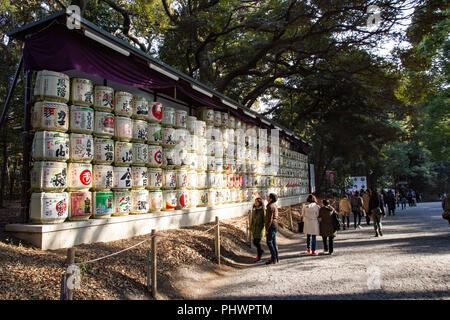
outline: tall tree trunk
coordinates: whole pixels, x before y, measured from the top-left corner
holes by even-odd
[[[4,203],[6,192],[6,183],[7,177],[6,177],[8,169],[7,160],[8,162],[7,151],[7,126],[6,122],[5,122],[3,130],[3,161],[1,179],[1,185],[0,204],[0,208],[4,208]]]

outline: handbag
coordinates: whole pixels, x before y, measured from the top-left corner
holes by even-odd
[[[339,218],[337,214],[335,213],[333,213],[332,216],[332,220],[333,228],[335,231],[339,231],[341,228],[341,223]]]
[[[442,218],[446,220],[450,220],[450,211],[444,211],[442,215]]]

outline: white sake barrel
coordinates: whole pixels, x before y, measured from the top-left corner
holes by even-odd
[[[177,205],[177,191],[173,190],[163,190],[163,210],[172,210],[176,209]]]
[[[158,145],[149,145],[148,148],[148,159],[149,157],[148,166],[151,167],[161,167],[163,163],[163,156],[162,147]]]
[[[228,126],[229,118],[229,117],[228,113],[224,112],[222,112],[221,115],[221,126],[226,127]]]
[[[106,86],[95,86],[94,89],[94,101],[93,105],[95,110],[109,112],[113,112],[114,110],[114,92],[113,88]]]
[[[189,197],[189,193],[187,189],[184,188],[182,189],[177,190],[177,209],[185,209],[189,207],[190,198]]]
[[[169,127],[174,127],[175,125],[175,109],[171,107],[165,106],[163,106],[162,109],[162,118],[161,122],[162,126]]]
[[[96,136],[109,138],[114,136],[114,124],[115,116],[111,113],[103,112],[99,111],[95,111],[94,120],[95,120],[94,129],[94,135]]]
[[[150,208],[149,203],[149,192],[146,190],[132,190],[131,193],[131,207],[130,214],[144,214],[148,212]]]
[[[227,126],[231,129],[235,129],[236,125],[236,119],[235,117],[230,115],[228,119],[228,123]]]
[[[37,72],[34,90],[34,96],[35,100],[39,101],[43,101],[43,100],[60,102],[65,103],[69,102],[70,85],[70,81],[69,77],[65,74],[57,72],[45,70]]]
[[[198,191],[198,207],[203,207],[207,206],[208,202],[208,189],[201,189],[199,190]]]
[[[133,143],[132,149],[133,157],[133,165],[144,166],[148,165],[149,157],[148,159],[149,153],[149,147],[147,144],[143,143]]]
[[[222,125],[222,113],[219,111],[214,111],[214,126],[219,127]]]
[[[179,169],[181,170],[176,170],[176,188],[180,189],[181,188],[187,188],[188,184],[188,179],[187,170]]]
[[[214,156],[215,154],[215,141],[213,140],[206,140],[206,155],[209,156]]]
[[[226,143],[225,145],[225,149],[224,156],[228,158],[233,159],[235,156],[236,149],[236,145],[233,143]]]
[[[87,191],[88,192],[69,192],[69,202],[68,219],[71,221],[85,221],[89,220],[89,219],[92,214],[92,193]]]
[[[133,166],[131,167],[132,181],[132,189],[144,189],[147,187],[148,181],[148,171],[147,167],[143,166]]]
[[[36,102],[32,108],[31,123],[32,126],[35,131],[42,130],[55,131],[60,132],[64,132],[68,131],[69,123],[69,107],[64,103],[52,102],[46,101],[41,102]]]
[[[206,155],[197,155],[198,165],[197,171],[207,171],[207,161],[208,159]]]
[[[116,140],[128,142],[133,138],[133,132],[132,119],[127,117],[117,116],[115,118],[115,124],[114,137]]]
[[[150,190],[149,193],[149,212],[160,212],[163,206],[163,192],[160,190]]]
[[[60,161],[64,162],[68,160],[70,155],[69,152],[69,135],[64,133],[47,131],[39,131],[34,134],[32,149],[32,158],[35,160],[47,160]]]
[[[162,136],[162,140],[161,145],[165,147],[169,147],[173,148],[176,144],[175,135],[175,129],[170,127],[163,127],[161,128]]]
[[[68,163],[68,180],[67,187],[68,191],[88,191],[92,186],[92,165],[85,163]]]
[[[207,202],[206,206],[211,207],[216,205],[216,190],[214,189],[207,189]]]
[[[81,106],[72,105],[70,108],[70,115],[69,128],[70,132],[74,133],[78,133],[91,134],[94,130],[94,111],[92,108]]]
[[[238,119],[236,119],[235,122],[235,127],[236,131],[238,129],[242,129],[242,121]]]
[[[223,174],[221,173],[216,173],[215,178],[215,182],[216,188],[220,189],[223,188],[224,188],[224,183]]]
[[[131,168],[129,167],[114,167],[113,171],[114,173],[114,180],[113,189],[116,190],[120,190],[122,191],[131,189],[132,185],[132,181]]]
[[[196,121],[197,121],[197,117],[193,116],[187,116],[186,123],[187,130],[188,130],[190,134],[195,134],[196,129],[195,128],[197,124]]]
[[[187,127],[187,115],[188,117],[187,111],[181,110],[176,110],[175,113],[175,127],[178,128],[182,128],[186,129]]]
[[[198,155],[206,155],[207,153],[207,142],[206,138],[200,137],[198,139],[198,146],[197,151],[196,149]]]
[[[133,113],[132,105],[133,103],[133,96],[131,93],[120,91],[116,91],[115,94],[115,98],[114,109],[115,115],[118,115],[127,117],[131,117]]]
[[[174,133],[175,145],[178,148],[188,148],[189,140],[190,135],[187,129],[176,129]]]
[[[31,189],[34,191],[61,192],[65,190],[67,186],[67,164],[63,162],[58,162],[36,161],[33,163],[33,167],[31,171]]]
[[[197,170],[198,168],[198,161],[197,154],[194,152],[189,151],[188,154],[187,158],[188,160],[187,167],[188,169]]]
[[[119,141],[115,141],[114,152],[114,165],[117,166],[128,166],[132,164],[133,162],[133,157],[132,153],[133,145],[132,143]]]
[[[150,190],[161,189],[162,187],[163,174],[163,170],[158,168],[148,168],[147,174],[148,176],[148,183],[146,188]]]
[[[246,201],[246,197],[245,194],[246,188],[245,190],[243,189],[239,189],[238,192],[238,202],[242,202]],[[264,196],[263,199],[265,199]]]
[[[162,132],[161,125],[158,123],[149,123],[147,129],[148,127],[148,138],[147,142],[150,144],[154,144],[158,145],[162,143]]]
[[[163,162],[162,167],[170,169],[175,167],[175,149],[171,148],[163,148],[163,153],[162,151],[163,157]]]
[[[229,128],[228,128],[226,132],[227,137],[226,138],[227,141],[231,143],[234,143],[235,145],[236,140],[235,133],[235,129]]]
[[[130,214],[132,202],[131,201],[131,192],[129,191],[114,191],[114,212],[111,216],[125,216]]]
[[[70,133],[70,161],[76,162],[80,162],[89,163],[93,160],[94,156],[93,135],[74,133]]]
[[[112,164],[114,160],[114,141],[115,140],[96,137],[94,139],[94,154],[93,163],[96,164]]]
[[[174,148],[174,156],[175,168],[186,168],[188,164],[187,160],[188,158],[188,151],[185,149]]]
[[[215,204],[215,205],[219,205],[224,203],[224,197],[223,190],[221,189],[216,189]]]
[[[187,149],[196,153],[197,153],[198,149],[199,149],[199,145],[198,136],[193,135],[189,134],[188,133],[187,143],[186,147]]]
[[[233,203],[238,201],[238,189],[234,188],[231,188],[230,190],[231,202],[233,202]]]
[[[193,208],[198,206],[199,198],[198,190],[190,189],[192,190],[188,190],[189,199],[188,208]]]
[[[132,120],[132,141],[136,142],[140,142],[144,143],[148,141],[148,124],[146,121],[142,120]]]
[[[113,166],[105,165],[94,165],[93,168],[93,176],[94,176],[92,188],[95,191],[109,191],[114,185],[114,168]]]
[[[133,98],[132,105],[132,118],[135,119],[147,120],[149,112],[149,107],[147,98],[134,96]]]
[[[208,188],[212,188],[216,187],[216,173],[214,172],[208,171],[206,174],[207,178],[207,182],[206,187]]]
[[[200,107],[198,113],[199,118],[207,124],[213,124],[214,122],[214,110],[210,108],[204,107]]]
[[[198,171],[197,176],[198,189],[205,189],[207,186],[207,173],[205,172],[199,172]]]
[[[221,173],[223,170],[223,158],[221,157],[215,157],[215,171],[219,173]]]
[[[231,201],[231,190],[229,189],[223,189],[223,203],[230,203]]]
[[[175,189],[176,187],[176,175],[174,170],[163,170],[163,184],[162,188],[165,189]]]
[[[147,119],[148,122],[155,123],[160,123],[162,119],[162,104],[158,102],[150,102],[149,105],[149,113]]]
[[[70,98],[72,105],[89,106],[93,104],[94,87],[92,81],[88,79],[76,78],[71,78]]]
[[[210,171],[215,171],[215,165],[216,165],[215,161],[215,157],[213,156],[207,156],[207,170]]]
[[[236,159],[242,160],[246,159],[246,148],[241,145],[237,144],[235,147]]]
[[[206,122],[201,120],[197,120],[195,123],[194,131],[193,134],[199,137],[203,137],[206,138]]]
[[[215,141],[214,143],[213,141],[214,149],[214,156],[217,157],[222,157],[223,159],[224,153],[224,146],[223,142],[219,141]]]
[[[55,193],[47,193],[43,192],[41,193],[32,193],[31,197],[30,206],[30,218],[32,223],[45,224],[55,224],[64,222],[68,216],[68,209],[69,197],[67,192]]]
[[[109,218],[114,212],[114,201],[113,194],[112,190],[107,192],[92,192],[93,208],[93,213],[92,218]]]
[[[187,173],[187,188],[190,189],[197,189],[198,185],[198,175],[196,171],[192,170],[188,170]]]

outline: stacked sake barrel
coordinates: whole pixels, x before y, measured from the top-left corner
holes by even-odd
[[[290,143],[284,140],[281,140],[280,174],[279,174],[281,182],[279,184],[281,195],[285,197],[292,196],[303,195],[308,192],[308,171],[307,156],[297,152],[290,150]]]

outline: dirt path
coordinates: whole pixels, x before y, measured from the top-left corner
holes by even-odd
[[[364,223],[362,229],[341,231],[336,239],[334,256],[325,255],[313,256],[305,254],[305,235],[296,234],[292,239],[278,233],[278,241],[280,253],[280,264],[267,266],[263,264],[251,265],[242,265],[242,269],[234,270],[228,268],[213,272],[195,272],[187,271],[181,275],[185,279],[186,297],[192,299],[450,299],[450,229],[448,223],[442,219],[440,203],[423,203],[415,207],[398,210],[395,217],[389,217],[383,222],[384,236],[375,238],[372,225],[368,226]],[[318,250],[322,251],[322,240],[318,237]],[[269,252],[266,246],[266,259]]]

